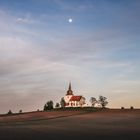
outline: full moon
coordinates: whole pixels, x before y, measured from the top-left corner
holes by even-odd
[[[72,21],[73,21],[70,17],[68,21],[70,22],[68,23],[72,23]]]

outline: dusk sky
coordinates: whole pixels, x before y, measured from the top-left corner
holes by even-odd
[[[88,104],[90,97],[94,97],[98,98],[99,94],[108,98],[108,107],[117,108],[122,106],[127,107],[134,106],[136,109],[140,107],[140,0],[0,0],[0,113],[7,112],[10,108],[14,113],[21,109],[24,111],[30,111],[39,109],[43,109],[44,104],[51,99],[56,103],[65,95],[70,81],[71,81],[73,90],[76,95],[84,95]],[[70,23],[68,19],[72,19]]]

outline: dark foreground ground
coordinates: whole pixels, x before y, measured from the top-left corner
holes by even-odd
[[[109,140],[140,140],[140,110],[116,110],[111,109],[107,110],[94,112],[78,111],[60,111],[46,112],[42,112],[30,113],[12,116],[1,116],[0,119],[0,140],[23,140],[21,139],[28,140],[57,140],[61,139],[70,140],[74,139],[89,140],[104,140],[102,139]]]

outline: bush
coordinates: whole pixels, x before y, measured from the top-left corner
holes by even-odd
[[[60,107],[60,104],[58,103],[56,103],[55,107],[58,108]]]
[[[124,109],[124,107],[121,107],[121,109]]]
[[[10,115],[12,114],[12,111],[10,109],[7,114]]]
[[[130,109],[134,109],[133,105],[132,107],[131,105]]]

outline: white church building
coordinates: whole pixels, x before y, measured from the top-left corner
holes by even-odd
[[[71,83],[69,83],[69,87],[67,92],[64,98],[65,103],[66,103],[65,107],[80,107],[84,105],[85,105],[85,98],[83,96],[79,95],[78,96],[73,94],[73,92],[71,88]]]

